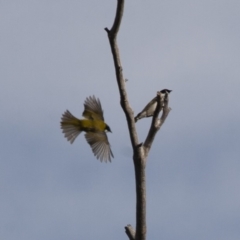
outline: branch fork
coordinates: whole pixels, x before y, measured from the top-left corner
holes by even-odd
[[[156,134],[164,122],[168,115],[171,109],[168,106],[168,96],[162,99],[159,92],[157,95],[158,103],[153,117],[151,126],[147,137],[144,143],[145,144],[139,143],[135,124],[134,115],[129,103],[126,89],[125,84],[125,79],[123,75],[122,67],[120,59],[120,55],[117,43],[117,34],[119,30],[123,14],[124,6],[124,0],[117,0],[117,6],[116,13],[113,25],[111,29],[105,28],[105,30],[107,33],[113,57],[114,64],[116,77],[120,96],[120,101],[121,105],[126,117],[128,126],[131,143],[134,152],[133,157],[134,166],[135,170],[136,192],[136,232],[131,225],[127,225],[125,228],[126,233],[129,239],[130,240],[146,240],[146,234],[147,230],[146,223],[146,179],[145,172],[146,160],[153,141]],[[157,118],[162,108],[162,117],[159,119]]]

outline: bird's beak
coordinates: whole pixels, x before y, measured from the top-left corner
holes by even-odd
[[[111,132],[112,133],[111,129],[109,128],[111,127],[107,127],[105,130],[107,132]]]

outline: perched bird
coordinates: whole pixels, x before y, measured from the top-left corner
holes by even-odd
[[[85,137],[87,141],[91,147],[93,152],[97,159],[100,159],[101,163],[103,161],[107,162],[107,161],[111,162],[111,157],[114,157],[112,152],[110,146],[106,132],[106,131],[111,132],[110,127],[104,122],[103,111],[101,105],[100,100],[90,96],[90,97],[86,98],[84,105],[83,117],[86,119],[79,119],[75,117],[67,110],[65,112],[62,116],[61,120],[61,128],[63,131],[64,135],[72,144],[79,134],[83,131],[85,131]]]
[[[153,115],[157,106],[157,96],[153,98],[144,108],[134,119],[135,119],[135,123],[136,122],[140,119],[142,118],[154,116]],[[166,94],[168,94],[173,90],[164,89],[159,92],[162,99],[163,98],[164,98]]]

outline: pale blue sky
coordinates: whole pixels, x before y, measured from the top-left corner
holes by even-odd
[[[129,223],[135,226],[135,187],[131,148],[124,114],[119,104],[119,97],[108,39],[104,28],[112,26],[117,1],[55,1],[4,1],[0,2],[0,80],[1,84],[0,93],[0,192],[0,238],[6,240],[32,240],[127,239],[123,227]],[[126,84],[131,106],[137,114],[159,89],[168,88],[173,90],[170,96],[171,113],[155,140],[147,163],[147,207],[148,239],[185,240],[238,240],[240,235],[240,157],[240,127],[239,93],[240,87],[240,29],[240,2],[232,0],[166,1],[126,1],[124,16],[118,39],[121,55],[124,77],[129,80]],[[76,116],[81,117],[84,99],[93,94],[100,98],[104,111],[105,119],[114,133],[108,134],[115,158],[111,164],[100,163],[94,157],[82,133],[72,146],[64,138],[59,125],[61,115],[67,108]],[[143,119],[137,123],[140,140],[144,141],[151,119]]]

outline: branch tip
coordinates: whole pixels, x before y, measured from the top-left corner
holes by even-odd
[[[107,27],[103,29],[105,30],[109,35],[110,31]]]
[[[127,235],[129,238],[129,240],[135,240],[135,231],[131,225],[129,224],[125,227],[125,231]]]

